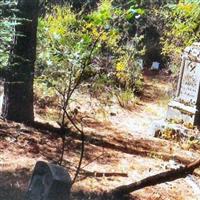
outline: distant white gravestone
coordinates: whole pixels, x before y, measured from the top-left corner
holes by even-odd
[[[159,70],[160,68],[160,63],[158,62],[153,62],[151,68],[151,70]]]
[[[53,164],[46,163],[42,161],[40,161],[36,163],[28,190],[25,197],[25,200],[69,200],[70,196],[71,183],[71,179],[68,173],[63,167]]]
[[[186,48],[184,51],[182,58],[182,62],[177,91],[176,97],[169,103],[167,115],[167,119],[170,120],[181,121],[188,124],[196,125],[200,125],[200,43],[195,43],[191,46]]]

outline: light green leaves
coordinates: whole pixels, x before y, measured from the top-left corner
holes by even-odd
[[[7,66],[8,62],[9,54],[10,50],[10,46],[11,46],[15,31],[14,30],[15,25],[18,23],[16,18],[15,17],[15,9],[16,1],[12,0],[7,0],[3,1],[0,1],[0,68]]]

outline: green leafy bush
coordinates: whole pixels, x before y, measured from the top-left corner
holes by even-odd
[[[162,17],[164,17],[165,23],[165,29],[163,35],[162,41],[163,47],[163,54],[168,57],[172,67],[173,71],[177,71],[177,67],[179,70],[180,62],[180,55],[183,50],[186,46],[190,45],[194,42],[198,42],[200,38],[200,28],[199,24],[200,18],[200,2],[197,0],[183,0],[176,4],[169,4],[162,9]]]
[[[17,21],[17,20],[15,17],[16,8],[15,10],[16,2],[15,0],[7,0],[5,1],[0,1],[0,68],[1,68],[5,67],[8,63],[8,59],[11,45],[14,35],[14,26],[16,25]]]
[[[132,91],[133,90],[128,89],[124,91],[119,91],[116,95],[119,105],[123,108],[128,110],[132,110],[138,102],[138,97],[136,97]]]
[[[132,45],[136,40],[129,38],[126,31],[121,28],[121,24],[128,23],[127,18],[127,14],[129,11],[113,6],[111,0],[102,0],[97,9],[85,15],[80,15],[71,10],[71,8],[66,6],[62,7],[56,6],[52,12],[39,20],[38,58],[36,71],[38,76],[42,76],[49,86],[56,86],[65,90],[66,84],[71,84],[76,82],[77,78],[81,76],[81,81],[86,80],[96,80],[102,77],[103,74],[107,75],[108,84],[112,83],[114,86],[118,86],[126,88],[131,88],[135,87],[137,81],[141,79],[141,70],[138,66],[137,61],[137,57],[140,51],[136,51],[136,46]],[[123,62],[124,69],[119,72],[118,67],[120,62]],[[108,80],[113,78],[113,81]]]

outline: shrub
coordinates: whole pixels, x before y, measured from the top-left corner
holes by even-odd
[[[97,9],[92,11],[88,14],[80,15],[74,11],[68,6],[61,7],[55,6],[51,13],[46,15],[45,18],[40,18],[39,23],[38,58],[36,72],[38,78],[44,82],[47,86],[52,88],[59,97],[66,99],[68,100],[67,105],[74,91],[79,85],[85,81],[91,83],[96,80],[95,88],[102,90],[102,87],[108,87],[128,89],[131,88],[134,92],[134,88],[141,89],[141,68],[137,65],[137,60],[141,53],[137,49],[136,51],[137,45],[141,38],[129,38],[127,30],[122,27],[122,25],[127,24],[130,17],[130,12],[121,8],[114,7],[111,0],[102,0]],[[123,62],[124,68],[119,70],[119,64]],[[65,95],[70,95],[66,98]]]
[[[118,91],[120,92],[116,93],[116,95],[119,105],[123,108],[130,110],[132,110],[135,106],[138,101],[138,99],[134,94],[132,90],[128,89],[124,91]]]
[[[162,17],[164,17],[165,23],[165,28],[163,36],[162,41],[163,48],[162,53],[169,58],[169,63],[170,61],[172,70],[176,72],[180,65],[180,55],[183,50],[185,47],[190,45],[194,42],[195,42],[199,41],[200,37],[200,29],[199,25],[200,15],[200,2],[195,0],[183,0],[176,4],[169,4],[162,9]]]
[[[14,26],[16,25],[17,21],[16,17],[15,16],[16,8],[15,10],[16,2],[15,0],[6,0],[2,2],[0,2],[0,68],[7,66],[8,62],[8,60],[11,44],[13,40],[14,34]]]

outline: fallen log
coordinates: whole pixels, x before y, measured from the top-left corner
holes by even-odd
[[[141,180],[128,185],[123,185],[116,188],[111,191],[108,195],[111,200],[114,197],[121,197],[137,190],[150,186],[152,186],[163,183],[173,181],[180,178],[184,178],[188,175],[193,173],[193,172],[196,168],[200,167],[200,159],[199,159],[195,161],[185,166],[186,167],[181,167],[177,169],[174,169],[164,172],[151,176],[148,177]]]

